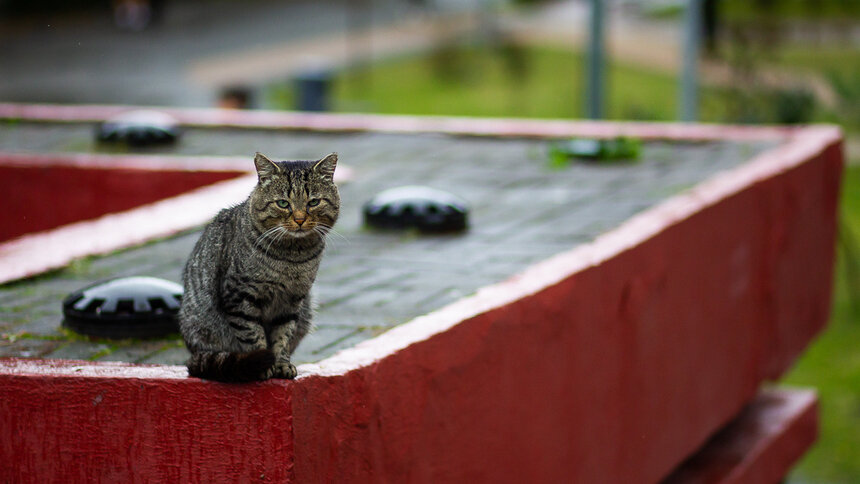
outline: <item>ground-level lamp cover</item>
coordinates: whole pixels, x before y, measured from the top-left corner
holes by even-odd
[[[642,143],[639,139],[627,137],[618,137],[611,139],[577,138],[557,141],[549,144],[549,157],[550,165],[556,168],[566,167],[574,159],[600,163],[625,162],[635,162],[640,159],[642,151]]]
[[[405,186],[382,191],[365,204],[363,210],[365,223],[371,227],[385,229],[417,229],[423,232],[448,232],[461,231],[467,229],[469,208],[466,201],[450,193],[444,191],[422,186]]]
[[[74,292],[63,301],[64,326],[76,332],[92,336],[115,339],[134,338],[150,338],[161,337],[178,331],[176,319],[183,291],[182,286],[170,281],[149,277],[124,277],[101,282]]]
[[[168,114],[152,110],[136,110],[126,112],[111,118],[98,125],[96,132],[97,141],[106,142],[124,143],[130,146],[140,147],[172,143],[176,141],[180,134],[180,129],[178,121]]]

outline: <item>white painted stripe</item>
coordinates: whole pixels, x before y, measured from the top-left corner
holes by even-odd
[[[781,140],[808,127],[750,126],[653,122],[631,122],[552,120],[393,115],[312,113],[282,111],[155,107],[149,108],[172,116],[185,126],[224,127],[259,129],[294,129],[318,131],[372,131],[394,133],[440,133],[479,136],[506,136],[552,138],[577,136],[590,137],[602,137],[630,136],[652,139],[695,141],[714,140]],[[133,106],[105,105],[61,105],[0,103],[0,118],[53,122],[98,122],[128,111],[141,109]]]
[[[247,197],[256,181],[256,175],[247,175],[200,188],[178,196],[169,198],[120,213],[107,215],[94,219],[67,225],[51,230],[23,236],[0,245],[0,282],[15,280],[65,266],[74,259],[95,254],[103,254],[142,243],[155,238],[165,237],[206,223],[223,207],[242,202]]]

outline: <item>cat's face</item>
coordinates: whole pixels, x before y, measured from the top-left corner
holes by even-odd
[[[254,223],[262,231],[271,233],[272,237],[281,240],[287,237],[323,236],[332,228],[338,217],[340,202],[339,194],[332,178],[337,162],[337,155],[333,153],[317,161],[272,161],[260,153],[256,153],[255,162],[258,175],[258,183],[251,195],[249,206]]]

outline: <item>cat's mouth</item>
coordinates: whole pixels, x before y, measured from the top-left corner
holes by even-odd
[[[307,236],[314,232],[311,226],[306,225],[299,226],[289,227],[287,231],[288,234],[293,237],[299,238]]]

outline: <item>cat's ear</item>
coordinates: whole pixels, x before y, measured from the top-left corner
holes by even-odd
[[[271,160],[261,153],[257,152],[254,161],[259,180],[262,183],[270,179],[280,172],[280,168]]]
[[[336,168],[338,157],[337,153],[332,153],[315,163],[313,169],[315,172],[320,174],[325,178],[329,180],[333,180],[334,172]]]

